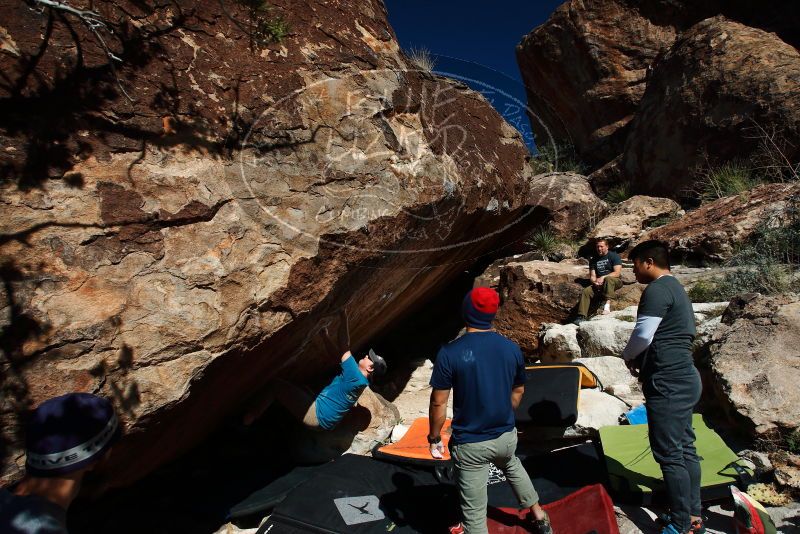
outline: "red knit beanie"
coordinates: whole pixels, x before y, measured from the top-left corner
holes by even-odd
[[[479,287],[470,291],[466,296],[462,305],[462,315],[466,324],[474,328],[483,329],[489,329],[498,309],[500,300],[497,292],[491,288],[483,287]]]

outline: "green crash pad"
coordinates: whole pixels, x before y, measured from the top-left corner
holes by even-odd
[[[610,484],[617,497],[637,503],[647,504],[664,499],[663,481],[661,471],[651,452],[648,439],[648,426],[644,424],[601,427],[599,432]],[[692,422],[696,437],[696,448],[701,460],[701,499],[705,501],[724,498],[730,495],[729,486],[739,482],[739,475],[736,468],[741,469],[737,464],[738,456],[727,446],[719,435],[707,426],[700,414],[694,414]]]

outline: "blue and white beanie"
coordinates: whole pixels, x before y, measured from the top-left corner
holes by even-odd
[[[26,438],[26,472],[30,475],[38,477],[53,477],[77,471],[101,459],[105,453],[120,436],[120,425],[111,402],[104,398],[89,393],[71,393],[47,400],[34,410],[28,422]]]

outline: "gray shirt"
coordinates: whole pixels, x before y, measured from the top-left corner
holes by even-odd
[[[4,489],[0,489],[0,531],[4,534],[67,534],[66,521],[66,511],[54,503],[36,495],[17,496]]]
[[[645,357],[642,376],[650,376],[656,373],[667,375],[678,374],[693,366],[692,345],[696,331],[693,311],[691,301],[679,281],[672,276],[663,276],[648,284],[640,300],[637,314],[641,317],[652,317],[661,318]]]

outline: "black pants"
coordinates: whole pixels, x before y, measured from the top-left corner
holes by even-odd
[[[682,532],[688,532],[691,523],[690,515],[699,516],[701,512],[700,493],[701,468],[695,447],[695,436],[691,423],[693,408],[699,401],[702,387],[699,374],[695,368],[691,367],[682,372],[668,374],[656,373],[644,381],[643,390],[646,400],[650,446],[654,457],[661,468],[669,499],[671,522]]]

